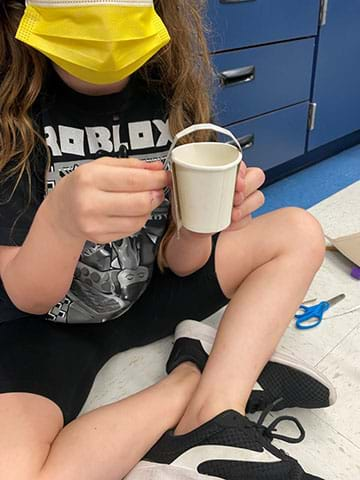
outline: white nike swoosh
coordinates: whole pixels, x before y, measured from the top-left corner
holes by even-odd
[[[253,391],[264,391],[264,390],[258,382],[256,382],[253,388]]]
[[[204,446],[198,446],[188,450],[171,463],[171,465],[181,467],[197,470],[198,465],[207,461],[224,460],[247,462],[256,462],[269,463],[278,462],[279,459],[266,450],[259,452],[236,447],[215,445],[206,445]]]

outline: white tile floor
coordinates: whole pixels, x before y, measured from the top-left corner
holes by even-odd
[[[287,413],[296,415],[302,423],[307,433],[306,438],[301,445],[293,445],[276,442],[283,448],[296,457],[308,472],[328,480],[360,480],[360,311],[326,321],[319,327],[309,331],[301,332],[290,326],[279,347],[282,351],[301,358],[312,365],[317,367],[329,377],[338,390],[338,401],[332,408],[316,411],[294,410]],[[108,362],[98,375],[83,412],[114,401],[144,388],[162,378],[164,365],[171,347],[171,339],[167,338],[148,346],[119,354]],[[307,298],[327,299],[340,293],[346,293],[346,299],[335,307],[328,315],[344,312],[352,307],[360,304],[360,281],[352,279],[349,275],[351,264],[338,254],[330,252],[309,291]],[[360,192],[360,181],[317,205],[310,210],[320,221],[326,233],[330,236],[339,236],[360,231],[360,216],[354,217],[359,212]],[[206,321],[215,326],[221,317],[221,310]],[[285,433],[292,427],[286,424],[282,429]]]

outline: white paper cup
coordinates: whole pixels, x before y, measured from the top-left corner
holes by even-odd
[[[235,137],[227,130],[211,124],[199,124],[188,128],[177,134],[169,153],[173,177],[173,184],[177,226],[179,231],[182,225],[188,230],[199,233],[215,233],[223,230],[230,225],[232,212],[237,174],[242,157],[241,147]],[[219,131],[232,137],[237,147],[228,143],[212,142],[205,142],[191,143],[175,147],[176,143],[180,137],[200,129],[211,129]]]

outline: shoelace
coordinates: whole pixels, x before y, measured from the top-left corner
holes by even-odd
[[[299,443],[303,441],[305,437],[305,432],[303,427],[298,419],[292,416],[288,416],[284,415],[277,418],[267,426],[264,425],[264,421],[275,405],[284,399],[280,398],[273,402],[263,411],[255,425],[262,435],[267,437],[271,441],[274,439],[278,439],[284,441],[288,443]],[[300,433],[299,437],[296,438],[278,434],[276,433],[277,429],[276,427],[283,421],[289,421],[294,423],[297,427]]]

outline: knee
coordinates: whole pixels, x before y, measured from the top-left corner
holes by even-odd
[[[8,480],[43,480],[42,472],[41,470],[52,445],[35,444],[37,445],[18,445],[5,448],[1,454],[0,463],[0,478]]]
[[[62,415],[59,408],[49,400],[37,395],[25,393],[6,393],[0,395],[0,479],[13,480],[42,480],[41,472],[50,450],[53,441],[62,427]]]
[[[295,253],[305,261],[308,262],[318,268],[323,263],[325,252],[325,245],[324,234],[321,225],[315,217],[307,211],[300,208],[292,207],[282,209],[283,218],[286,230],[288,248],[294,253]]]

